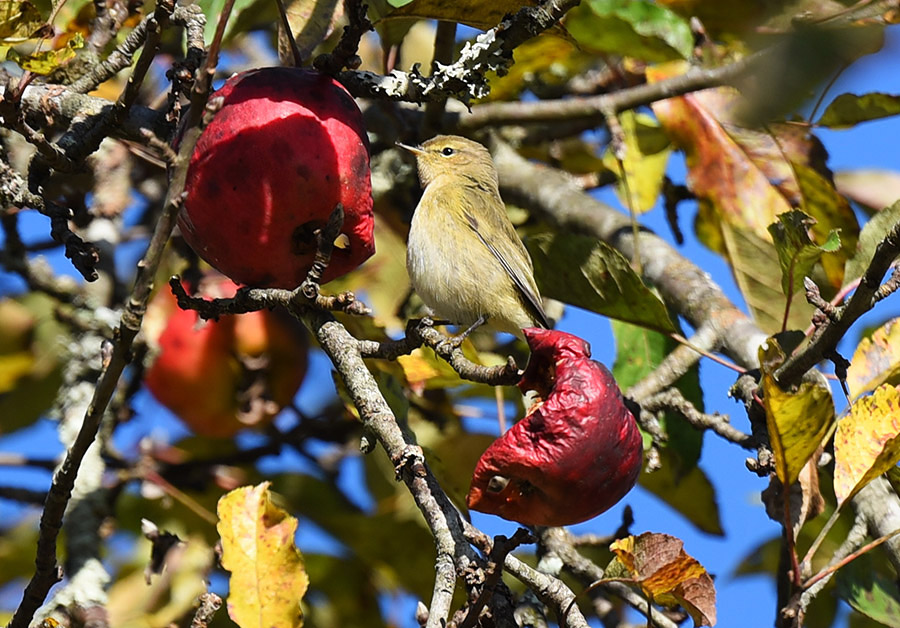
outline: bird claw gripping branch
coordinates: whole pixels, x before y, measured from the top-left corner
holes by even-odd
[[[470,509],[493,514],[527,525],[559,526],[582,522],[607,510],[625,496],[636,482],[642,463],[642,438],[634,417],[625,405],[616,381],[606,367],[590,358],[590,344],[576,336],[559,331],[530,328],[523,331],[532,352],[530,360],[518,385],[523,391],[534,390],[539,397],[526,416],[488,447],[477,464],[467,500]]]

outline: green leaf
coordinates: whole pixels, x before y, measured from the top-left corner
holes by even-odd
[[[33,37],[36,32],[43,27],[45,23],[37,7],[27,0],[0,0],[0,42],[7,43],[12,43],[24,41]]]
[[[613,333],[616,343],[616,359],[612,368],[613,375],[625,394],[635,384],[651,373],[678,344],[666,335],[623,322],[611,321]],[[702,450],[703,432],[696,429],[677,413],[667,412],[660,417],[660,426],[668,438],[665,444],[672,454],[671,461],[676,480],[696,466]],[[699,379],[699,367],[695,365],[675,383],[677,389],[702,412],[703,400]]]
[[[874,569],[873,560],[869,554],[865,554],[837,571],[836,579],[838,595],[860,613],[886,626],[900,628],[900,599],[897,595],[896,583],[881,575]]]
[[[30,425],[53,404],[62,381],[62,367],[66,339],[64,327],[60,324],[55,314],[57,302],[51,298],[39,293],[31,293],[20,298],[0,300],[0,418],[0,434],[9,433]]]
[[[620,320],[664,332],[676,331],[664,304],[643,282],[620,253],[608,245],[591,237],[569,234],[544,234],[525,240],[535,266],[535,278],[543,295]]]
[[[206,17],[206,21],[204,33],[204,40],[208,44],[213,40],[220,16],[224,10],[226,0],[199,0],[198,4]],[[239,31],[238,24],[246,21],[246,16],[243,16],[244,11],[251,15],[259,0],[235,0],[235,2],[226,25],[224,36],[224,40],[228,39],[231,34]]]
[[[869,94],[859,95],[849,93],[841,94],[833,100],[816,123],[818,125],[837,129],[851,127],[859,123],[900,114],[900,95],[896,95],[874,92]]]
[[[861,231],[857,245],[856,253],[846,262],[844,277],[844,286],[861,277],[871,262],[877,246],[885,237],[900,221],[900,199],[892,205],[883,209],[874,215],[866,224]]]
[[[565,23],[567,29],[583,47],[597,52],[621,55],[655,62],[689,58],[693,49],[694,39],[689,23],[668,9],[648,0],[590,0],[570,11]]]
[[[825,252],[835,252],[840,246],[840,239],[837,232],[832,230],[822,246],[818,246],[810,239],[808,231],[814,220],[798,209],[778,216],[778,221],[769,227],[777,252],[782,274],[782,292],[789,298],[799,289],[803,282],[804,277],[809,276],[814,266]]]
[[[386,624],[382,618],[378,602],[378,589],[373,586],[370,573],[361,562],[352,558],[348,558],[304,552],[305,567],[310,579],[310,589],[307,599],[308,610],[305,614],[309,625],[330,627],[349,626],[356,628],[384,628]]]
[[[351,502],[331,483],[306,475],[290,473],[278,475],[272,478],[273,489],[283,496],[296,513],[307,517],[349,548],[387,589],[402,587],[423,599],[432,594],[432,583],[422,577],[422,573],[433,573],[434,557],[420,548],[433,546],[433,540],[409,493],[403,488],[378,501],[373,512],[364,512]],[[367,456],[367,463],[372,463],[374,459],[384,464],[393,484],[393,466],[381,450]]]
[[[0,564],[4,565],[0,572],[0,588],[19,578],[23,579],[30,578],[34,570],[34,549],[37,542],[38,529],[37,521],[27,516],[14,526],[0,528]],[[9,513],[6,513],[7,523],[11,523]]]

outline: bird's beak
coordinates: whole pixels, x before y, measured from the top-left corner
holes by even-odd
[[[425,154],[425,151],[419,147],[407,145],[400,142],[396,142],[395,145],[404,149],[416,155],[420,155]]]

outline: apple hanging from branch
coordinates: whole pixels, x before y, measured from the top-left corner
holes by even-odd
[[[233,76],[209,99],[215,114],[200,136],[191,157],[186,180],[186,195],[178,223],[185,240],[203,259],[236,282],[254,286],[294,289],[306,278],[317,249],[316,233],[324,226],[338,202],[344,207],[344,223],[322,281],[327,282],[356,268],[374,253],[374,233],[368,143],[361,112],[350,94],[332,78],[308,69],[272,67],[248,71]]]

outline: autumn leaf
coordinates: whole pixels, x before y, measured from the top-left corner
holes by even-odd
[[[431,348],[419,348],[407,355],[398,357],[397,362],[401,367],[408,386],[420,394],[424,389],[441,388],[457,386],[464,383],[457,372],[445,361],[438,358]],[[477,364],[479,362],[477,353],[469,342],[466,347],[467,357],[474,358]]]
[[[431,19],[462,23],[476,28],[487,29],[496,26],[506,14],[513,14],[523,7],[537,5],[537,0],[495,0],[491,2],[483,2],[479,0],[387,0],[389,5],[397,7],[383,15],[387,18],[414,18]]]
[[[813,311],[805,300],[785,298],[779,278],[783,275],[768,227],[798,205],[816,221],[810,225],[811,240],[824,246],[833,230],[841,234],[840,254],[824,256],[812,265],[821,264],[832,288],[839,288],[843,275],[844,260],[852,253],[859,227],[847,201],[836,192],[824,166],[825,154],[819,141],[808,133],[784,124],[770,124],[763,130],[747,128],[739,124],[741,108],[746,104],[737,90],[722,87],[656,102],[652,107],[663,127],[674,143],[685,152],[689,187],[701,203],[695,227],[702,242],[728,259],[734,271],[736,281],[756,321],[763,330],[772,333],[788,328],[805,328]],[[647,70],[648,81],[656,81],[683,73],[684,63],[671,63]]]
[[[834,443],[835,462],[834,489],[838,503],[842,503],[854,495],[874,478],[884,473],[900,461],[900,396],[900,389],[888,384],[883,384],[870,396],[864,397],[853,403],[847,416],[838,422]]]
[[[241,487],[230,492],[219,500],[217,511],[219,519],[217,527],[222,543],[222,566],[230,572],[228,606],[229,615],[241,628],[298,627],[303,625],[300,601],[307,589],[309,581],[304,569],[301,554],[293,543],[298,521],[272,502],[267,482],[254,487]]]
[[[712,579],[700,563],[683,551],[683,541],[670,535],[647,532],[636,537],[631,536],[615,541],[610,547],[616,557],[607,570],[607,574],[612,574],[617,578],[633,582],[654,602],[667,606],[678,604],[687,610],[697,626],[714,626],[716,622],[716,593]]]
[[[685,152],[688,169],[688,183],[693,193],[713,204],[720,219],[728,220],[733,224],[750,230],[765,240],[770,239],[767,229],[777,215],[790,211],[791,206],[779,189],[772,181],[764,168],[771,159],[757,161],[752,150],[756,148],[755,135],[735,139],[730,133],[728,117],[739,101],[738,92],[729,88],[717,88],[655,102],[652,107],[660,122],[675,144]],[[678,63],[669,65],[648,72],[648,80],[657,80],[679,73],[682,68]]]
[[[895,318],[890,320],[867,337],[863,338],[857,347],[847,373],[847,384],[852,398],[855,399],[885,383],[896,384],[900,383],[900,318]]]
[[[776,474],[783,485],[789,486],[797,480],[803,467],[821,443],[833,423],[835,411],[830,391],[824,383],[805,380],[795,390],[785,391],[776,383],[773,373],[784,360],[784,355],[774,338],[770,338],[759,350],[762,375],[763,403],[766,415],[767,427],[775,460]]]
[[[900,196],[900,173],[891,170],[870,168],[843,170],[834,174],[836,188],[842,195],[863,206],[867,212],[878,211],[893,204]]]

